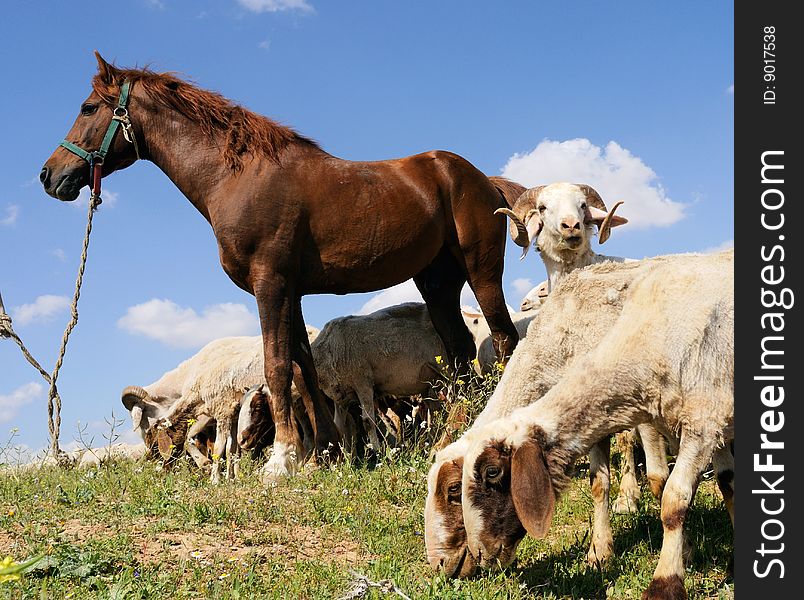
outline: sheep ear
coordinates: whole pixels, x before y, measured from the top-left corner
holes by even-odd
[[[555,497],[549,473],[541,446],[535,441],[529,439],[515,449],[511,459],[511,492],[513,501],[518,517],[529,534],[537,539],[545,536],[549,528],[553,516],[555,504]]]
[[[164,430],[160,430],[157,435],[157,439],[158,449],[161,457],[165,460],[169,460],[172,456],[171,447],[173,443],[169,435]]]
[[[136,405],[131,408],[131,415],[133,427],[132,426],[133,430],[139,429],[143,415],[143,411],[140,405]]]

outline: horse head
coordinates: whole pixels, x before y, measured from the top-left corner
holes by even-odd
[[[125,84],[125,72],[106,62],[99,53],[95,52],[99,70],[92,80],[93,91],[81,105],[79,114],[64,140],[45,163],[39,177],[46,193],[62,201],[72,201],[77,198],[82,187],[91,184],[90,161],[102,162],[101,172],[103,176],[131,165],[138,157],[137,143],[129,143],[128,139],[135,140],[125,106],[119,106],[123,101],[125,87],[125,99],[127,103],[128,88]],[[125,135],[114,135],[118,125],[122,125]]]

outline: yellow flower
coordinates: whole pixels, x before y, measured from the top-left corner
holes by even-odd
[[[441,364],[443,363],[443,357],[440,355],[436,355],[438,356],[435,356],[436,363],[440,365]]]
[[[188,426],[191,426],[195,424],[197,420],[194,418],[188,418],[187,421]]]
[[[0,563],[0,583],[11,581],[15,581],[20,579],[20,573],[9,572],[18,564],[10,556],[6,556]]]

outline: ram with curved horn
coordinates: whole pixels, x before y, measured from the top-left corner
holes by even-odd
[[[589,185],[560,182],[528,189],[517,199],[512,209],[498,208],[494,214],[504,214],[510,218],[509,231],[514,242],[523,248],[521,258],[525,257],[531,245],[535,242],[547,269],[550,291],[565,276],[574,269],[607,260],[624,260],[596,254],[591,247],[591,239],[594,234],[594,226],[598,227],[599,242],[603,243],[609,238],[611,228],[628,222],[626,218],[613,214],[623,202],[618,202],[609,210],[596,190]]]

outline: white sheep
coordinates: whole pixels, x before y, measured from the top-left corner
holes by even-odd
[[[468,431],[473,431],[544,394],[561,379],[571,360],[595,347],[618,317],[623,307],[624,292],[633,280],[653,262],[662,258],[653,260],[625,263],[611,273],[591,273],[585,268],[573,277],[584,281],[583,287],[560,288],[541,307],[523,339],[535,360],[527,364],[527,373],[520,371],[517,386],[525,385],[527,394],[506,393],[508,384],[516,372],[510,360],[497,387],[483,410]],[[443,570],[449,575],[463,576],[473,571],[474,562],[466,547],[461,506],[461,482],[463,459],[468,443],[468,433],[438,453],[428,475],[428,494],[425,509],[425,539],[429,561],[434,568]],[[591,542],[587,558],[593,564],[608,558],[611,553],[612,542],[608,510],[609,478],[608,445],[603,444],[590,452],[590,473],[594,514]]]
[[[211,481],[216,484],[220,479],[220,460],[226,457],[226,478],[235,477],[239,447],[237,440],[237,418],[244,392],[254,385],[264,381],[262,337],[258,336],[226,337],[210,342],[189,359],[146,388],[131,386],[123,390],[123,402],[132,414],[132,420],[140,430],[149,449],[157,446],[164,459],[186,450],[200,466],[207,462],[207,458],[194,442],[195,435],[215,421],[216,432],[212,460]],[[317,336],[318,330],[308,326],[308,338]]]
[[[313,357],[322,391],[335,402],[335,424],[347,439],[355,433],[348,424],[348,405],[355,400],[360,404],[364,428],[373,447],[379,449],[382,444],[377,431],[374,403],[375,394],[400,396],[433,395],[431,383],[440,373],[435,357],[446,355],[443,343],[435,330],[425,304],[420,303],[404,303],[379,310],[367,315],[339,317],[325,324],[312,346]]]
[[[503,396],[524,407],[467,432],[461,494],[468,550],[481,566],[507,565],[513,560],[518,544],[526,532],[542,538],[548,530],[557,498],[567,485],[574,462],[606,436],[648,421],[664,433],[680,439],[676,464],[664,488],[661,509],[664,537],[658,565],[643,598],[684,598],[683,531],[684,520],[702,474],[712,460],[733,524],[734,350],[734,252],[678,256],[650,263],[622,292],[625,297],[622,311],[593,349],[573,360],[561,379],[545,393],[531,382],[533,369],[543,361],[533,341],[553,335],[557,325],[536,318],[527,339],[518,346],[507,367]],[[545,305],[561,301],[571,314],[590,276],[612,274],[627,265],[597,265],[570,275]]]

